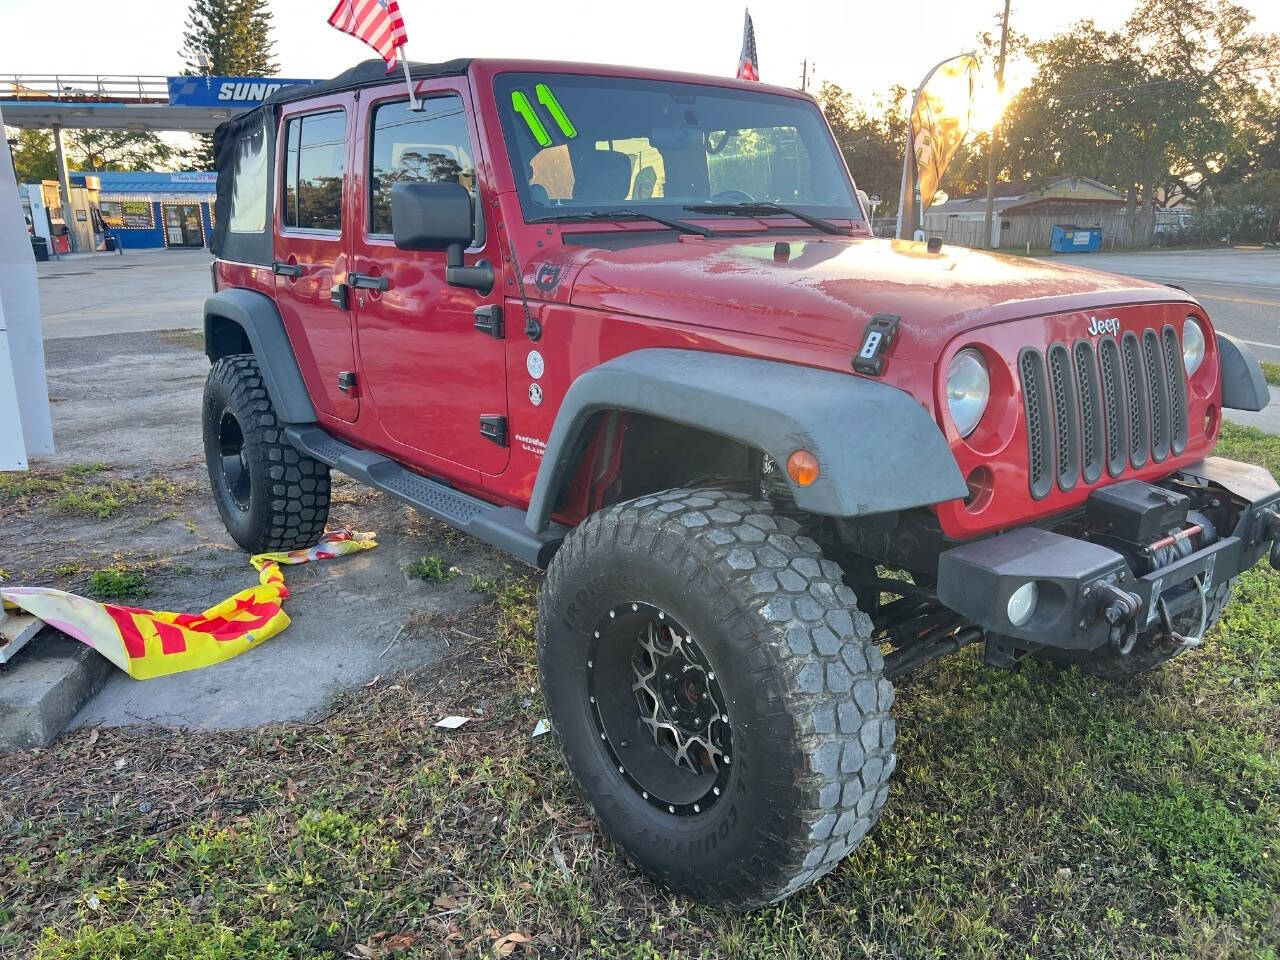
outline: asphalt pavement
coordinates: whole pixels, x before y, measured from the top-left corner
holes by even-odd
[[[203,302],[211,294],[210,251],[197,250],[126,251],[123,255],[109,254],[76,255],[37,264],[37,269],[44,338],[48,340],[75,337],[201,327]]]
[[[1215,327],[1248,343],[1260,359],[1280,363],[1280,251],[1257,248],[1233,248],[1228,249],[1159,251],[1065,255],[1052,258],[1055,262],[1068,261],[1075,265],[1182,286],[1202,303]]]

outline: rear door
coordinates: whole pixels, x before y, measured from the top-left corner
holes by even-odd
[[[407,450],[403,458],[452,477],[465,477],[468,470],[497,475],[506,468],[509,450],[481,433],[481,419],[507,416],[504,341],[476,328],[476,308],[502,302],[503,281],[493,224],[486,234],[477,176],[476,133],[465,83],[457,79],[441,79],[421,86],[422,110],[411,111],[401,86],[362,92],[361,138],[357,145],[364,174],[356,203],[362,214],[352,231],[351,271],[372,279],[383,289],[352,289],[362,374],[382,431]],[[392,184],[403,181],[454,181],[470,189],[477,214],[476,238],[463,257],[467,266],[485,258],[495,266],[495,285],[487,294],[445,283],[446,253],[398,251],[392,239],[390,196]]]
[[[349,93],[310,100],[284,108],[277,144],[278,165],[276,226],[273,269],[276,273],[276,300],[317,413],[351,423],[359,414],[352,312],[341,296],[333,297],[333,287],[345,278],[348,268],[343,237],[350,166],[349,132],[354,124],[354,99]]]

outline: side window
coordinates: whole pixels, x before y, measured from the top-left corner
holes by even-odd
[[[284,185],[284,225],[291,228],[332,231],[341,231],[343,172],[346,138],[346,115],[343,109],[293,118],[287,122]]]
[[[240,139],[235,146],[230,211],[228,226],[231,233],[262,233],[266,231],[269,181],[267,137],[265,121],[258,128]]]
[[[461,97],[450,95],[424,100],[422,112],[413,112],[405,101],[379,105],[374,112],[372,136],[370,186],[370,233],[376,235],[392,234],[391,209],[391,188],[395,183],[404,181],[457,182],[470,191],[478,217],[479,211],[474,160]]]

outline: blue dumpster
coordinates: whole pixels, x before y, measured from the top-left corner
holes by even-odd
[[[1069,253],[1097,252],[1101,249],[1102,233],[1101,227],[1082,227],[1071,225],[1055,225],[1052,229],[1051,248],[1054,252]]]

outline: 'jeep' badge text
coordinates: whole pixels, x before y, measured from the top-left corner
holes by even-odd
[[[1114,317],[1102,319],[1091,317],[1087,332],[1092,336],[1099,336],[1103,334],[1109,334],[1113,336],[1119,336],[1121,327],[1119,319]]]

